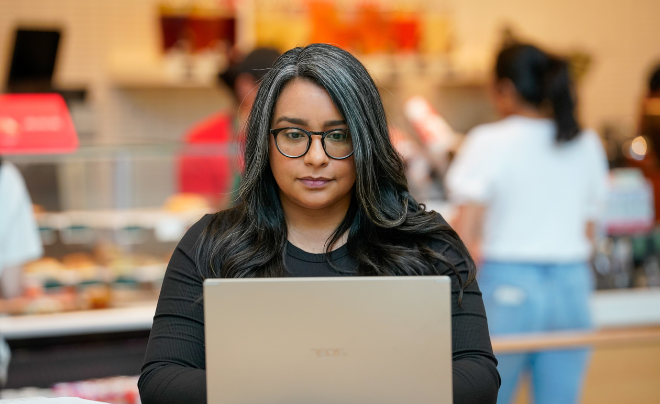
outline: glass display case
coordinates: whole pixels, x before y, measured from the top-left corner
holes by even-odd
[[[85,146],[70,155],[5,156],[5,160],[14,164],[22,173],[31,196],[44,250],[43,258],[24,265],[22,277],[12,288],[21,289],[15,298],[2,300],[1,311],[8,314],[37,314],[114,307],[124,307],[156,300],[169,258],[186,230],[203,215],[227,207],[233,198],[237,148],[232,145],[185,145],[178,143],[106,145]],[[221,172],[226,178],[215,178],[216,183],[205,183],[204,193],[180,192],[190,188],[190,170],[211,170],[224,163],[225,170]],[[209,198],[215,192],[218,196]]]

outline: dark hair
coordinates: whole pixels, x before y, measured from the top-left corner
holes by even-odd
[[[349,53],[337,47],[324,44],[313,44],[292,49],[281,56],[261,82],[247,123],[244,155],[245,171],[239,194],[239,203],[235,207],[217,214],[201,235],[197,250],[197,264],[202,277],[279,277],[287,274],[283,258],[287,241],[287,227],[275,180],[269,165],[269,132],[274,106],[285,84],[295,79],[308,80],[326,89],[331,98],[346,121],[353,137],[356,177],[351,204],[345,218],[326,243],[326,252],[348,230],[347,250],[356,261],[358,266],[345,274],[366,276],[385,275],[430,275],[442,273],[445,265],[453,270],[462,286],[461,291],[474,279],[476,270],[468,251],[455,232],[440,221],[437,213],[425,211],[425,206],[416,202],[408,192],[403,162],[391,143],[384,109],[376,85],[362,64]],[[448,248],[453,247],[467,263],[467,276],[464,280],[444,253],[435,252],[429,245],[443,241]]]
[[[550,107],[557,127],[556,139],[558,143],[567,142],[577,137],[581,130],[575,115],[576,102],[567,61],[547,54],[535,46],[527,44],[515,44],[503,48],[498,55],[495,70],[498,79],[507,79],[512,82],[520,96],[528,103],[536,108],[543,109],[546,105]]]
[[[218,78],[228,86],[233,91],[236,80],[239,75],[243,73],[249,73],[258,81],[262,79],[277,59],[282,54],[274,48],[263,47],[254,49],[238,63],[233,63],[223,72],[218,75]]]
[[[654,94],[660,92],[660,65],[659,65],[654,68],[654,69],[650,75],[648,84],[649,94]]]

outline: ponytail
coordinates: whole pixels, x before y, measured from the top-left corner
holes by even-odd
[[[495,70],[498,79],[507,79],[512,82],[520,96],[528,103],[541,110],[547,103],[550,107],[557,128],[556,139],[557,143],[567,142],[577,137],[581,130],[575,115],[576,102],[567,62],[561,59],[550,56],[534,46],[525,44],[515,44],[505,48],[499,53]]]
[[[544,92],[546,97],[551,103],[553,115],[557,128],[556,141],[559,143],[567,142],[577,137],[580,132],[580,128],[575,116],[575,100],[567,62],[563,60],[555,58],[549,58],[548,69],[546,70]]]

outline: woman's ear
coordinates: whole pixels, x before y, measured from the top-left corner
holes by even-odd
[[[493,104],[498,113],[503,116],[507,116],[513,113],[518,102],[519,96],[514,84],[510,79],[505,78],[501,79],[497,78],[491,82],[490,91]]]
[[[497,80],[497,85],[502,96],[508,98],[513,99],[517,99],[519,95],[517,90],[515,86],[511,80],[507,78]]]

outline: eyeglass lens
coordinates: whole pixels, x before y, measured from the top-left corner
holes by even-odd
[[[279,133],[275,138],[279,150],[286,155],[291,156],[300,156],[306,153],[311,138],[303,130],[296,128],[287,128]],[[327,133],[324,139],[326,153],[331,157],[338,158],[343,158],[349,155],[353,152],[353,147],[352,140],[349,133],[344,130],[335,130]]]

